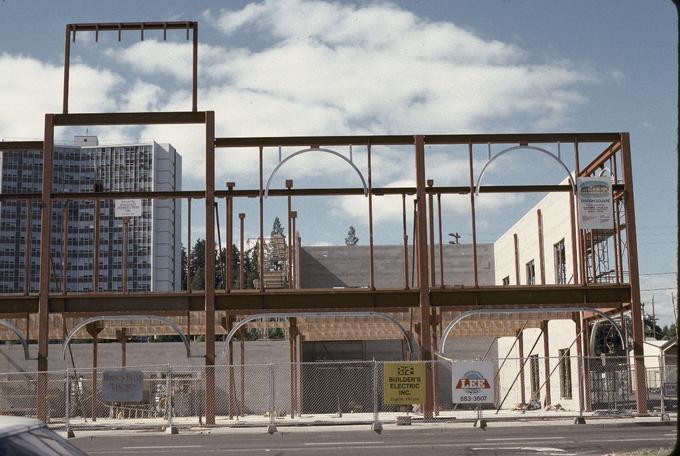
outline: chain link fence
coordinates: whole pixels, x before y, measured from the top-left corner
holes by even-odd
[[[0,374],[0,415],[36,416],[35,396],[38,380],[46,378],[50,422],[75,431],[84,429],[189,427],[205,425],[206,380],[214,376],[216,426],[274,426],[288,423],[305,424],[394,422],[403,416],[424,420],[422,403],[392,403],[384,389],[386,365],[391,362],[371,361],[347,361],[343,362],[279,363],[205,367],[201,366],[148,366],[120,368],[78,369],[41,374],[30,372]],[[475,420],[480,409],[485,419],[544,418],[571,418],[579,416],[629,416],[636,412],[636,385],[632,359],[625,357],[603,357],[595,358],[559,357],[547,358],[530,356],[523,359],[512,358],[487,360],[493,367],[493,379],[487,379],[494,388],[493,400],[482,405],[454,403],[452,397],[458,381],[452,377],[452,366],[462,360],[420,362],[432,380],[429,384],[434,405],[432,420]],[[647,387],[644,394],[650,414],[677,413],[677,393],[668,394],[677,390],[677,359],[645,358]],[[417,379],[425,388],[425,377]]]

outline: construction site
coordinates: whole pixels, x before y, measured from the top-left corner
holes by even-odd
[[[40,169],[41,191],[1,192],[0,204],[14,232],[1,241],[14,260],[0,268],[10,279],[0,295],[0,352],[0,413],[29,415],[70,426],[198,423],[232,425],[237,419],[275,426],[278,420],[348,420],[375,422],[408,414],[421,419],[477,418],[475,407],[452,403],[452,367],[461,360],[493,361],[495,396],[483,409],[499,416],[516,417],[529,413],[574,417],[578,423],[591,414],[647,416],[677,409],[677,401],[664,394],[665,384],[677,381],[677,359],[667,346],[653,356],[646,352],[641,308],[631,147],[628,132],[361,135],[351,136],[216,137],[214,111],[198,111],[198,22],[70,23],[65,28],[63,111],[45,114],[43,141],[0,141],[5,163],[13,155],[34,154]],[[184,112],[69,112],[70,47],[76,36],[146,33],[183,33],[193,43],[192,104]],[[205,188],[185,191],[176,187],[103,186],[95,180],[65,191],[56,171],[57,128],[187,124],[200,128],[204,136]],[[367,239],[360,245],[306,245],[297,202],[315,198],[320,219],[330,198],[351,196],[366,202]],[[498,195],[530,195],[534,202],[495,241],[477,242],[481,214],[480,201]],[[381,385],[386,364],[408,360],[424,364],[424,401],[403,406],[387,403]],[[356,185],[310,188],[287,174],[289,160],[303,155],[307,161],[323,155],[335,160],[338,172],[351,174]],[[547,166],[560,177],[554,182],[507,184],[490,183],[487,171],[510,156],[540,156],[536,166]],[[611,228],[595,228],[585,220],[578,184],[586,177],[609,182]],[[259,158],[251,180],[260,184],[250,189],[235,181],[216,182],[216,156],[246,153]],[[102,387],[111,368],[141,372],[144,387],[141,401],[107,400]],[[375,154],[386,152],[413,171],[411,186],[374,187]],[[402,243],[374,244],[374,205],[384,198],[401,213],[401,223],[394,227]],[[431,170],[443,164],[427,158],[435,151],[465,165],[465,183],[441,186],[431,176]],[[451,224],[442,210],[447,199],[459,202],[466,213],[455,221],[471,233],[468,240],[450,242],[446,232]],[[165,276],[150,273],[151,286],[135,270],[144,250],[152,251],[154,265],[164,260]],[[181,162],[172,147],[153,143],[153,155],[172,160],[171,186],[181,179]],[[275,201],[286,210],[281,222],[284,232],[269,234],[265,209]],[[196,286],[192,249],[197,238],[204,238],[200,285]],[[166,223],[168,235],[139,236],[146,216],[156,224]],[[139,211],[118,214],[120,200],[138,201]],[[257,220],[255,243],[245,229],[245,221]],[[81,139],[80,150],[101,157],[110,152],[91,149]],[[256,252],[258,263],[251,263],[245,252]],[[264,166],[272,156],[278,156],[276,167]]]

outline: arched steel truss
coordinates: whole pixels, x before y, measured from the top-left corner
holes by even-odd
[[[615,321],[610,316],[603,312],[593,308],[583,307],[551,307],[553,308],[536,309],[532,309],[482,308],[469,310],[462,313],[452,320],[442,332],[437,356],[444,358],[446,342],[449,334],[452,330],[459,322],[468,317],[473,315],[492,314],[511,314],[544,312],[551,313],[558,313],[580,311],[587,311],[595,313],[609,321],[616,330],[625,348],[625,340],[620,330]]]
[[[492,162],[501,156],[509,152],[520,149],[527,149],[540,152],[548,156],[559,163],[561,167],[565,170],[573,190],[575,194],[575,184],[569,169],[563,161],[548,150],[535,146],[523,145],[515,146],[505,149],[493,156],[485,165],[478,176],[475,188],[475,194],[478,195],[482,179],[487,169]]]
[[[375,317],[390,321],[399,328],[407,342],[410,354],[412,359],[417,359],[418,355],[413,341],[410,334],[397,319],[386,314],[368,311],[361,312],[304,312],[282,313],[266,313],[251,315],[237,322],[228,334],[224,342],[223,353],[228,360],[229,343],[232,339],[238,330],[253,321],[266,318],[286,318],[299,317],[303,318],[336,317]]]
[[[93,317],[82,321],[75,326],[69,333],[63,343],[62,352],[64,357],[70,341],[79,330],[91,323],[99,321],[115,321],[128,320],[149,321],[151,320],[160,322],[173,328],[183,341],[187,353],[187,357],[192,357],[190,349],[190,342],[189,340],[178,325],[170,319],[158,316],[140,315],[122,315],[118,316],[103,316]]]
[[[19,340],[23,347],[25,358],[26,360],[30,360],[29,350],[28,343],[26,339],[21,332],[16,326],[9,322],[5,320],[0,320],[0,326],[4,326],[13,332]]]
[[[310,152],[324,152],[339,157],[352,167],[359,176],[363,186],[364,192],[364,196],[368,196],[368,187],[364,176],[354,163],[343,155],[336,151],[324,148],[307,148],[294,152],[278,163],[268,178],[264,191],[264,197],[267,198],[270,186],[273,178],[276,173],[285,163],[299,155]]]

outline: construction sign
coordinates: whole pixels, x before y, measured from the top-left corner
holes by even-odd
[[[493,364],[489,361],[477,361],[475,362],[454,362],[452,368],[452,383],[453,387],[452,400],[453,403],[473,404],[488,403],[494,403],[493,370]]]
[[[386,362],[384,365],[384,403],[400,405],[419,404],[425,402],[425,385],[426,367],[424,363],[418,363],[408,362],[398,363]]]

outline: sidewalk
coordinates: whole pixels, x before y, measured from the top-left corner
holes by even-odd
[[[490,413],[484,417],[489,427],[515,427],[540,426],[547,429],[565,426],[580,426],[608,428],[613,427],[642,426],[662,426],[677,427],[677,414],[672,414],[669,421],[661,421],[660,416],[640,417],[614,417],[585,415],[586,424],[575,425],[573,416],[534,417],[530,416],[494,416]],[[344,416],[333,419],[310,416],[292,419],[277,418],[276,425],[278,432],[328,432],[363,431],[370,432],[373,421],[373,414],[353,414],[350,421]],[[173,418],[173,425],[183,434],[219,434],[240,433],[251,434],[266,433],[270,421],[268,417],[249,418],[245,420],[232,420],[222,417],[218,418],[214,426],[199,425],[197,418]],[[78,437],[99,435],[152,434],[163,432],[167,423],[163,420],[126,420],[125,424],[117,420],[99,418],[96,423],[80,424],[72,423],[70,428]],[[406,416],[402,413],[382,413],[379,418],[384,430],[397,430],[405,432],[412,430],[433,429],[448,430],[472,428],[475,420],[474,416],[457,418],[441,417],[431,421],[423,421],[422,416],[411,414],[411,425],[397,425],[397,416]],[[64,423],[49,426],[62,435],[66,435]]]

